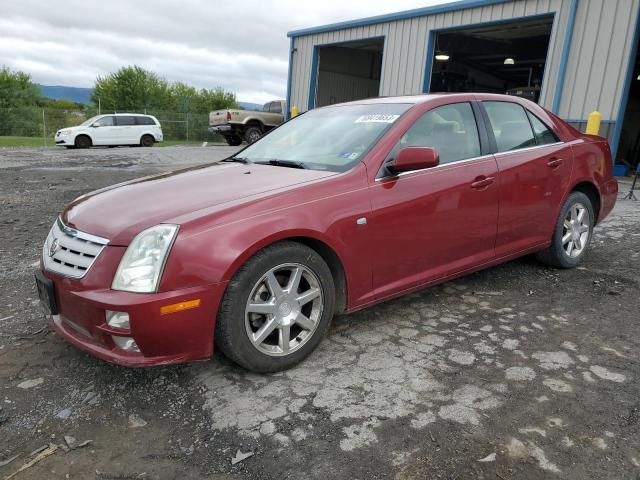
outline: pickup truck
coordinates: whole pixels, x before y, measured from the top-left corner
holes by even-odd
[[[228,109],[209,112],[209,132],[213,133],[217,133],[223,136],[228,144],[234,146],[240,145],[244,139],[249,144],[253,143],[259,139],[263,134],[280,125],[284,122],[284,113],[286,110],[286,102],[283,100],[276,100],[264,104],[262,111],[236,110]]]

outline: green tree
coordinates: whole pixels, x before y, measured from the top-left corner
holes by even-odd
[[[207,113],[210,111],[229,108],[236,108],[238,107],[235,93],[225,90],[221,87],[217,87],[213,89],[201,89],[199,93],[200,100],[198,113]]]
[[[36,108],[41,96],[39,87],[34,83],[29,74],[19,71],[12,71],[7,67],[2,66],[0,70],[0,135],[12,135],[29,136],[42,134],[41,124],[39,122],[40,114]]]
[[[105,77],[97,77],[91,99],[96,105],[100,104],[103,111],[126,111],[161,110],[166,108],[170,103],[169,85],[167,81],[156,74],[137,66],[127,66]]]
[[[22,107],[29,106],[36,106],[41,97],[40,90],[38,86],[32,81],[31,76],[26,73],[19,71],[12,71],[7,67],[4,66],[0,68],[0,108]]]

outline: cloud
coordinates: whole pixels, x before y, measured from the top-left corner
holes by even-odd
[[[286,31],[439,3],[443,0],[397,0],[393,2],[378,0],[304,2],[289,0],[226,2],[206,0],[158,1],[146,0],[128,1],[68,0],[62,3],[43,0],[4,0],[0,20],[0,64],[30,73],[36,82],[49,85],[92,86],[96,77],[110,73],[125,65],[136,64],[156,72],[171,81],[180,81],[199,87],[211,88],[220,86],[236,92],[240,100],[262,103],[274,98],[284,98],[286,91],[289,46]]]

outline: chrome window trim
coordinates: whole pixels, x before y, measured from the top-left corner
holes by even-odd
[[[57,219],[58,226],[67,235],[79,238],[79,239],[103,245],[107,245],[109,242],[109,240],[105,238],[79,231],[65,225],[62,221],[60,215]]]
[[[408,174],[412,174],[421,172],[430,171],[451,165],[453,165],[486,159],[490,157],[497,157],[515,153],[530,151],[552,146],[564,145],[566,142],[559,141],[551,144],[539,145],[504,152],[500,152],[455,161],[441,164],[433,167],[405,172],[402,172],[396,175],[386,176],[374,179],[376,182],[392,178],[396,178],[404,176]]]
[[[473,161],[482,160],[489,158],[493,156],[493,154],[488,154],[480,156],[464,159],[451,162],[443,163],[436,166],[423,169],[409,171],[400,173],[396,175],[386,176],[374,179],[376,182],[392,178],[396,178],[411,174],[429,171],[431,171],[452,165],[460,164],[469,162]]]
[[[565,142],[559,141],[560,142],[549,143],[551,144],[538,145],[517,149],[494,153],[493,155],[497,157],[498,156],[502,156],[514,153],[522,152],[526,151],[539,149],[552,146],[556,146],[565,144]]]

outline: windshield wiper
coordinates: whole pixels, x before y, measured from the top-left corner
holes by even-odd
[[[258,161],[254,163],[259,164],[279,166],[293,168],[308,169],[308,167],[302,162],[287,160],[270,159],[267,161]]]
[[[247,159],[243,157],[230,157],[221,161],[228,162],[235,162],[239,163],[248,164],[253,163]]]

